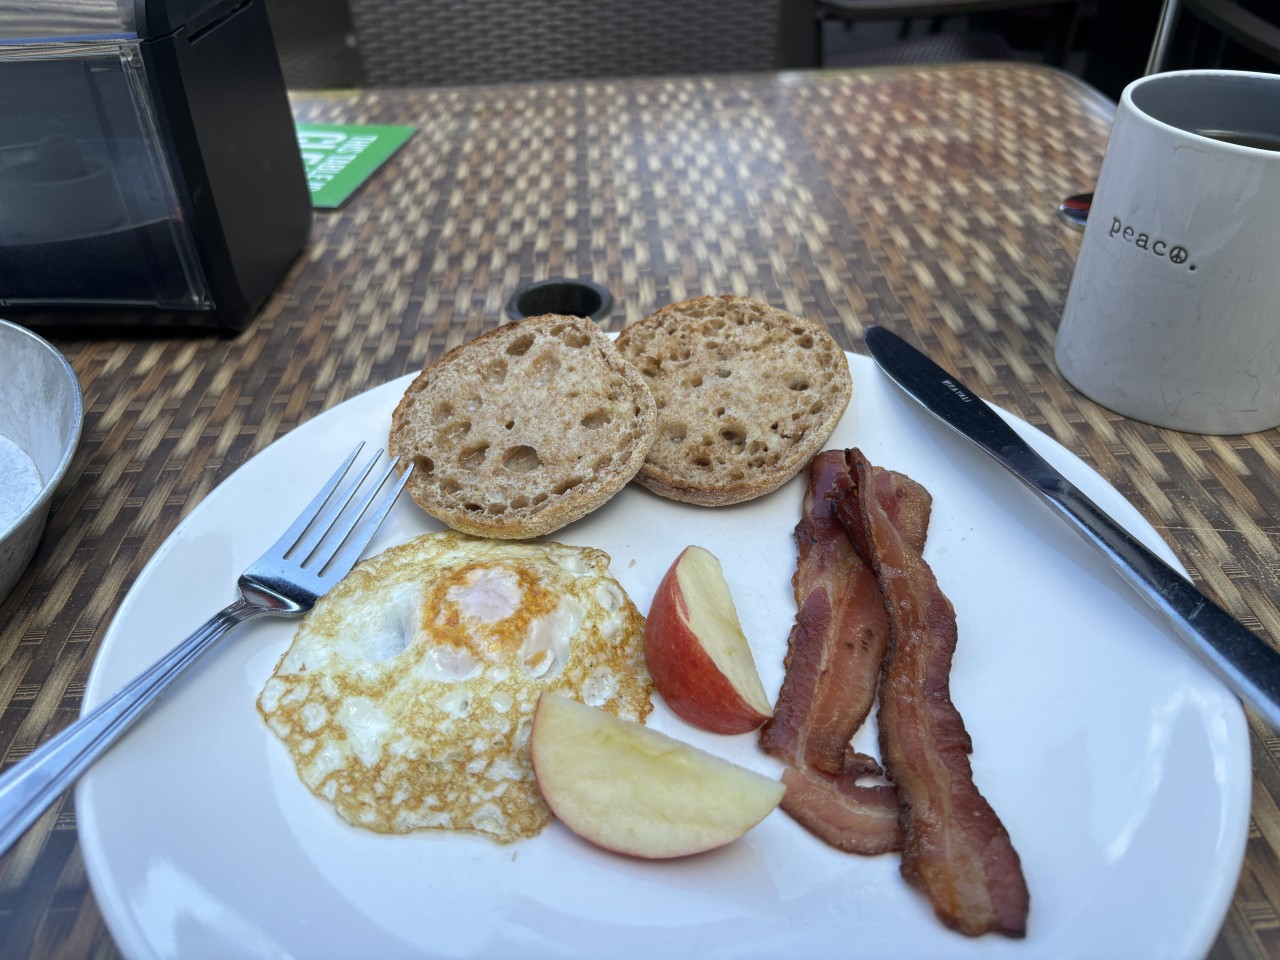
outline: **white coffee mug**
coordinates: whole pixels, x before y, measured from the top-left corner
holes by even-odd
[[[1159,426],[1205,434],[1246,433],[1280,426],[1280,75],[1223,71],[1182,71],[1144,77],[1123,91],[1095,192],[1055,346],[1055,358],[1063,376],[1088,397],[1121,414]]]

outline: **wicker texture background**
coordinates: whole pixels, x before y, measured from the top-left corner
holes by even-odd
[[[358,48],[358,40],[347,0],[266,0],[266,6],[287,86],[291,89],[316,89],[362,86],[364,76]]]
[[[1210,593],[1273,643],[1279,636],[1280,431],[1222,439],[1177,434],[1125,420],[1085,400],[1062,382],[1052,364],[1052,342],[1079,241],[1053,213],[1061,197],[1092,186],[1111,122],[1108,104],[1066,75],[1030,65],[956,67],[387,91],[298,100],[297,116],[313,122],[419,123],[419,134],[341,211],[318,214],[310,247],[250,329],[232,340],[203,337],[104,339],[51,330],[86,389],[86,430],[35,560],[0,612],[0,757],[8,767],[74,717],[99,641],[137,574],[182,517],[238,465],[298,424],[372,386],[414,370],[459,342],[501,322],[502,301],[518,284],[555,275],[584,276],[610,288],[616,300],[607,328],[618,329],[668,302],[703,293],[743,292],[825,322],[845,348],[858,349],[865,324],[882,322],[906,335],[978,391],[1038,426],[1082,456],[1142,509]],[[68,795],[0,863],[0,957],[109,957],[115,953],[85,879]],[[1254,728],[1254,807],[1245,866],[1214,959],[1280,956],[1280,771],[1275,734]]]
[[[492,83],[581,78],[647,76],[766,69],[777,64],[779,0],[644,0],[522,0],[517,4],[502,0],[349,0],[359,39],[361,58],[370,84],[389,86]]]

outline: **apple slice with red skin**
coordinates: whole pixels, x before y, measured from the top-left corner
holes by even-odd
[[[655,859],[681,857],[720,847],[742,836],[777,807],[785,790],[781,782],[671,738],[665,734],[556,693],[544,692],[539,698],[530,735],[531,762],[542,794],[552,813],[576,834],[603,848],[632,856]]]
[[[704,730],[726,734],[744,733],[758,728],[773,714],[718,559],[703,547],[689,546],[676,558],[656,590],[647,619],[644,640],[645,661],[659,695],[678,716]]]

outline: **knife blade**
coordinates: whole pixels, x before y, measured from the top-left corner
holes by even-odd
[[[1275,730],[1280,730],[1280,653],[1243,626],[1184,577],[1140,543],[1026,443],[999,415],[954,376],[888,329],[874,325],[864,332],[864,341],[878,365],[907,395],[1009,470],[1067,522],[1115,567],[1122,579],[1163,616],[1176,640]]]

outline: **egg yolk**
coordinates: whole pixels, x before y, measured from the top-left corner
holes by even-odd
[[[422,609],[422,630],[433,642],[468,652],[476,659],[497,662],[522,653],[537,623],[551,617],[558,605],[558,598],[527,570],[496,564],[477,563],[463,566],[429,587]]]

